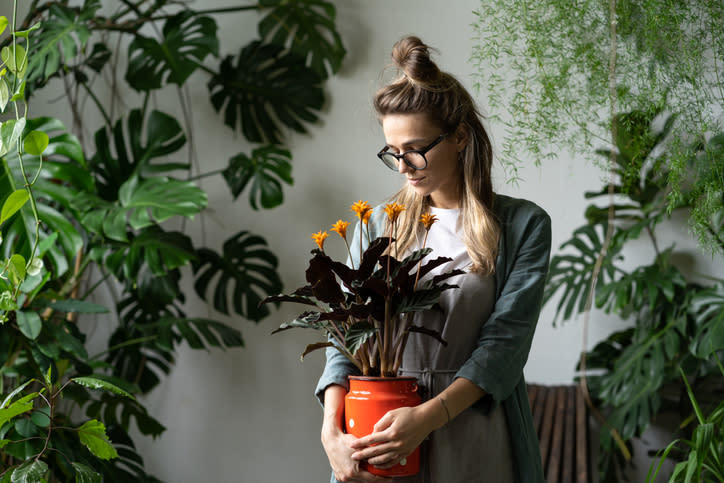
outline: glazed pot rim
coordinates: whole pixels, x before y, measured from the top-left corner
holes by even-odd
[[[350,375],[346,377],[350,380],[373,381],[386,381],[390,382],[395,381],[417,381],[417,378],[413,376],[396,376],[392,377],[372,376],[360,376]]]

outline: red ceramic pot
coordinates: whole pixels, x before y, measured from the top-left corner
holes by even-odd
[[[345,424],[347,433],[351,434],[359,438],[367,435],[373,432],[373,427],[388,411],[402,407],[411,407],[420,404],[421,399],[417,392],[417,382],[415,377],[402,377],[390,378],[355,376],[349,376],[350,389],[345,398]],[[363,462],[361,468],[378,476],[393,477],[411,476],[419,472],[420,457],[418,448],[394,467],[382,470]]]

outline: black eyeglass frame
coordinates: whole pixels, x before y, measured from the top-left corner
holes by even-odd
[[[425,154],[445,139],[450,133],[444,133],[427,146],[418,150],[411,150],[398,154],[388,152],[389,146],[385,146],[382,150],[377,153],[377,157],[382,161],[384,165],[393,170],[399,170],[399,160],[404,161],[406,165],[415,170],[422,170],[426,168],[428,164]],[[408,153],[416,153],[422,156],[425,163],[423,167],[419,168],[409,163],[405,157]],[[386,162],[384,156],[392,156],[397,159],[397,166],[392,166]]]

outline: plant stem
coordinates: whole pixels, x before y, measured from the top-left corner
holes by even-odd
[[[148,336],[131,339],[110,347],[109,348],[90,357],[89,356],[89,360],[94,360],[117,349],[138,344],[145,342],[152,341],[158,337],[154,335],[155,336]]]
[[[660,255],[660,251],[653,230],[650,225],[646,225],[646,229],[652,242],[655,252],[657,256]]]
[[[596,260],[587,297],[584,313],[583,332],[583,346],[580,358],[580,386],[586,403],[598,420],[608,428],[612,436],[626,460],[630,462],[631,454],[615,428],[611,427],[593,404],[587,383],[586,358],[587,350],[588,330],[595,289],[600,273],[604,259],[610,247],[614,229],[614,192],[615,180],[617,125],[615,121],[617,107],[616,104],[617,96],[615,75],[616,71],[616,47],[617,41],[616,0],[609,0],[610,34],[609,81],[610,114],[611,124],[611,136],[610,140],[611,146],[608,164],[609,181],[608,188],[609,204],[606,237]]]
[[[221,174],[226,170],[224,169],[219,169],[217,170],[211,171],[206,173],[202,173],[195,176],[191,177],[188,178],[189,181],[194,181],[205,178]]]
[[[85,82],[78,83],[84,88],[86,92],[91,98],[100,112],[109,128],[112,129],[112,121],[102,104],[95,94]]]
[[[418,263],[416,276],[413,288],[413,293],[417,288],[422,263],[422,259],[421,258]],[[422,249],[424,249],[426,245],[427,237],[428,239],[429,230],[426,230],[424,239],[423,240]]]

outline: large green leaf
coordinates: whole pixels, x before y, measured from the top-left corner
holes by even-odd
[[[94,400],[86,407],[86,416],[92,418],[98,419],[102,417],[108,426],[119,427],[124,428],[125,432],[129,430],[131,419],[135,420],[137,428],[143,435],[158,436],[166,429],[161,423],[149,415],[147,409],[135,399],[131,399],[124,397],[118,397],[108,393],[104,393],[100,399]]]
[[[64,274],[69,266],[69,260],[76,256],[83,243],[82,237],[64,215],[43,202],[38,202],[37,209],[41,223],[40,230],[41,245],[49,236],[57,236],[59,243],[48,246],[46,255],[52,264],[55,275],[59,276]],[[36,221],[27,206],[20,213],[8,226],[3,227],[3,235],[5,239],[2,245],[2,249],[17,252],[29,257],[35,238]]]
[[[196,259],[196,255],[190,239],[187,235],[179,232],[167,232],[154,225],[142,230],[140,234],[132,239],[129,244],[123,244],[106,258],[106,263],[111,270],[120,280],[135,280],[143,267],[148,267],[154,275],[161,276],[174,269],[185,265],[189,262]]]
[[[105,234],[109,238],[119,241],[127,241],[128,224],[135,231],[166,220],[175,216],[182,216],[191,219],[207,205],[207,194],[191,182],[159,177],[154,177],[139,181],[138,177],[134,176],[121,186],[118,193],[119,203],[110,203],[89,195],[78,197],[75,201],[75,207],[86,209],[80,220],[86,228],[93,232]]]
[[[724,282],[720,282],[713,286],[696,293],[691,303],[690,309],[691,315],[695,318],[697,325],[697,331],[690,350],[698,357],[704,359],[711,357],[715,352],[724,350]]]
[[[124,183],[119,192],[119,200],[122,207],[130,213],[129,224],[134,229],[140,229],[151,225],[155,222],[160,223],[174,216],[182,216],[192,219],[194,215],[206,207],[207,201],[207,194],[191,182],[171,179],[163,177],[150,178],[140,182],[135,177]]]
[[[24,189],[14,190],[7,198],[5,198],[2,202],[0,213],[0,225],[1,225],[18,211],[30,198],[28,191]]]
[[[73,63],[75,59],[84,48],[90,35],[88,21],[95,16],[96,12],[101,6],[100,0],[86,0],[81,8],[66,7],[58,3],[50,3],[48,11],[48,18],[43,20],[41,28],[31,33],[30,40],[34,48],[30,59],[28,71],[28,80],[43,84],[51,77],[57,74],[62,67]]]
[[[44,481],[44,478],[48,470],[48,465],[43,461],[34,459],[30,459],[12,471],[11,482],[14,483],[40,483]]]
[[[639,435],[646,429],[660,408],[661,402],[660,390],[664,382],[670,360],[667,356],[665,340],[669,334],[676,335],[676,324],[672,323],[657,331],[631,329],[625,332],[613,334],[613,342],[600,343],[591,354],[592,365],[588,369],[596,373],[591,387],[593,395],[603,406],[611,409],[608,419],[609,423],[618,430],[622,438],[626,440]],[[597,361],[611,367],[601,374]],[[605,445],[610,444],[610,434],[601,435]]]
[[[183,168],[188,169],[188,165],[150,163],[153,159],[164,157],[177,151],[183,147],[186,141],[182,128],[175,118],[162,112],[154,110],[144,119],[141,110],[135,109],[130,111],[124,128],[122,120],[117,121],[112,131],[104,127],[95,132],[96,153],[91,162],[93,171],[99,178],[99,195],[104,199],[111,202],[117,199],[120,187],[135,175],[144,176],[160,172]]]
[[[304,59],[280,46],[254,41],[242,49],[236,60],[229,55],[221,62],[219,74],[214,76],[209,83],[212,104],[218,112],[223,112],[225,124],[235,130],[237,126],[250,142],[280,144],[283,126],[303,133],[307,132],[304,123],[317,122],[317,113],[325,103],[321,77],[311,69],[304,65]]]
[[[283,200],[282,181],[290,185],[294,183],[291,174],[292,168],[290,163],[291,153],[287,150],[272,146],[268,146],[254,149],[251,158],[241,152],[229,160],[229,166],[223,171],[223,175],[232,192],[235,200],[252,180],[249,192],[249,202],[254,209],[258,209],[258,201],[263,208],[272,208],[281,204]]]
[[[17,311],[16,314],[18,327],[23,335],[29,339],[34,340],[39,336],[42,329],[42,321],[38,313],[31,311]]]
[[[262,0],[261,5],[273,8],[261,21],[258,26],[260,36],[266,41],[277,45],[290,46],[292,50],[306,59],[306,63],[319,75],[326,79],[328,70],[335,74],[340,68],[342,61],[346,53],[342,43],[341,37],[336,30],[335,23],[336,9],[332,3],[322,0]]]
[[[105,375],[93,374],[95,375],[87,376],[75,377],[71,379],[73,382],[92,389],[109,391],[115,394],[130,398],[135,399],[131,393],[134,389],[128,386],[127,382],[118,378],[113,378]]]
[[[641,323],[654,328],[657,321],[653,314],[660,312],[665,306],[666,318],[673,318],[680,307],[685,308],[686,301],[682,299],[688,288],[683,274],[669,262],[671,252],[667,250],[656,257],[654,263],[636,268],[633,272],[624,274],[617,279],[601,285],[596,296],[596,304],[608,313],[614,312],[625,318],[633,313],[645,311],[649,314]]]
[[[576,230],[571,238],[560,246],[562,250],[569,247],[573,252],[552,257],[544,295],[544,303],[551,299],[557,291],[562,290],[562,294],[556,309],[555,323],[561,315],[563,320],[569,320],[571,316],[584,310],[597,258],[602,248],[605,229],[605,225],[585,225]],[[605,258],[601,267],[600,276],[597,286],[599,288],[615,278],[616,270],[613,263],[621,248],[614,243],[608,250]]]
[[[215,309],[225,314],[229,314],[229,295],[232,294],[234,312],[256,322],[268,315],[269,309],[260,303],[266,296],[279,293],[283,286],[276,270],[278,262],[276,256],[267,249],[266,241],[262,238],[245,231],[241,231],[226,241],[223,247],[223,256],[209,249],[198,249],[198,261],[193,265],[196,276],[194,287],[198,295],[205,300],[212,281],[216,278],[216,286],[213,293],[213,304]]]
[[[24,396],[16,401],[9,404],[6,407],[0,408],[0,427],[17,416],[25,413],[33,409],[33,401],[38,395],[38,393],[32,393]]]
[[[163,38],[161,42],[138,34],[129,46],[129,63],[126,79],[131,87],[139,91],[146,91],[160,88],[166,83],[183,84],[209,54],[218,55],[218,40],[216,36],[217,25],[212,18],[205,16],[195,16],[193,12],[185,10],[167,20],[162,31]]]
[[[144,325],[143,330],[152,334],[158,331],[172,331],[166,335],[166,339],[185,340],[192,349],[206,349],[210,346],[224,348],[244,346],[241,334],[238,330],[220,322],[214,320],[195,318],[186,318],[168,317],[151,324]]]
[[[100,421],[94,420],[89,420],[78,428],[78,433],[81,443],[85,445],[91,452],[94,456],[105,460],[118,457],[118,454],[112,445],[106,433],[106,428]]]
[[[75,472],[75,483],[102,483],[102,476],[90,467],[81,463],[73,462],[71,464]]]
[[[4,122],[0,123],[0,156],[3,156],[8,153],[15,153],[18,147],[17,142],[21,138],[26,125],[26,118],[21,118],[19,119],[11,119]]]

